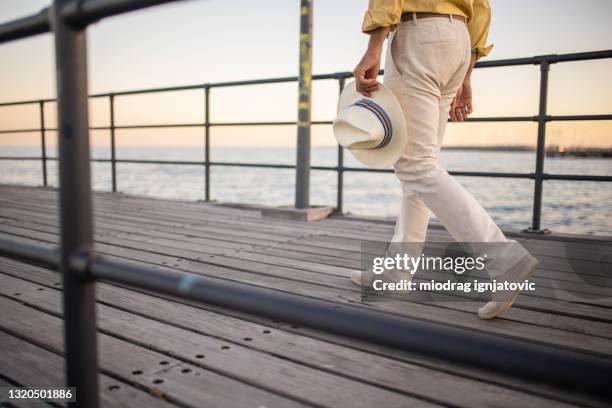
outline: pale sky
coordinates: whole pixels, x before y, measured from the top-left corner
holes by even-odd
[[[201,1],[193,0],[162,6],[107,19],[90,27],[88,34],[89,93],[234,80],[297,75],[299,0],[215,0]],[[487,60],[539,55],[612,49],[612,0],[490,0],[494,14],[488,41],[496,45]],[[367,37],[359,31],[368,0],[314,0],[313,72],[324,73],[352,70],[366,47]],[[51,34],[0,45],[0,102],[55,97],[54,62]],[[595,114],[612,113],[612,59],[591,62],[553,64],[550,75],[549,114]],[[474,74],[476,116],[536,115],[539,71],[536,66],[476,70]],[[279,121],[296,120],[297,84],[292,84],[213,89],[211,109],[213,121]],[[122,97],[116,99],[117,124],[137,124],[202,122],[204,109],[202,92],[198,91]],[[446,145],[471,144],[534,144],[536,124],[531,123],[451,124],[446,139]],[[296,127],[244,128],[244,126],[213,129],[213,145],[266,146],[294,146]],[[612,146],[612,122],[549,123],[548,142],[570,145]],[[201,141],[202,130],[166,129],[158,131],[118,131],[119,145],[198,145]],[[314,83],[313,120],[331,120],[334,116],[338,86],[332,81]],[[38,114],[35,107],[0,108],[0,129],[32,128],[38,126]],[[51,2],[43,0],[2,0],[0,4],[0,22],[34,13]],[[98,99],[91,102],[91,125],[106,125],[108,121],[107,101]],[[2,144],[38,144],[38,134],[0,135],[0,153]],[[329,126],[313,127],[313,145],[332,145],[334,141]],[[108,131],[92,133],[92,143],[100,145],[108,144]],[[54,127],[54,105],[48,105],[47,124]]]

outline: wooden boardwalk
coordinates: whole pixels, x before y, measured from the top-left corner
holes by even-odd
[[[103,407],[291,407],[295,406],[328,407],[482,406],[605,406],[599,401],[572,392],[388,348],[378,346],[298,326],[160,296],[100,282],[97,287],[101,393]],[[360,304],[360,291],[347,279],[351,269],[360,268],[361,240],[390,240],[393,223],[338,216],[312,223],[263,217],[258,209],[98,193],[94,197],[96,251],[121,259],[247,283],[299,294],[448,324],[605,356],[612,359],[612,299],[610,288],[594,287],[569,272],[568,261],[582,273],[596,276],[599,265],[590,258],[599,243],[576,237],[517,237],[541,262],[535,280],[554,277],[578,292],[601,295],[604,299],[561,300],[526,294],[520,296],[515,307],[501,318],[482,322],[475,313],[479,304],[464,301],[429,304],[404,300]],[[59,274],[43,268],[0,257],[0,385],[59,385],[63,383],[61,288]],[[2,185],[0,189],[0,238],[52,245],[59,243],[56,190]],[[430,240],[451,240],[443,228],[430,228]],[[572,245],[571,261],[563,256],[566,245]]]

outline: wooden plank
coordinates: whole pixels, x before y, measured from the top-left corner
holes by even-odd
[[[58,355],[38,346],[0,330],[0,343],[4,352],[0,353],[0,365],[2,369],[2,374],[21,386],[45,386],[56,387],[65,385],[64,374],[64,359]],[[119,407],[132,408],[136,406],[149,407],[174,407],[175,405],[142,390],[135,388],[127,383],[105,375],[100,375],[100,402],[102,407]],[[41,402],[40,404],[26,404],[18,406],[50,406]]]
[[[254,237],[261,236],[262,227],[260,224],[250,225],[241,222],[240,224],[223,222],[216,218],[213,220],[199,220],[196,225],[192,225],[195,219],[191,219],[192,223],[187,223],[183,220],[177,221],[166,221],[172,218],[157,216],[148,218],[146,214],[136,213],[139,219],[148,221],[146,225],[157,225],[170,226],[176,228],[189,228],[200,232],[207,233],[230,234],[237,225],[242,225],[242,231]],[[278,228],[268,225],[266,231],[269,233],[264,236],[264,239],[275,241],[280,237],[293,237],[297,229],[286,227]],[[128,215],[115,212],[107,213],[98,210],[95,212],[96,220],[103,216],[105,220],[116,220],[122,222],[133,222],[135,215]],[[3,208],[9,208],[13,211],[22,211],[23,206],[16,206],[12,208],[5,206]],[[48,210],[48,216],[45,218],[52,218],[50,214],[58,214],[53,210]],[[33,212],[43,212],[37,209]]]
[[[585,309],[584,313],[581,313],[581,307],[576,308],[574,305],[566,305],[560,302],[549,301],[539,296],[531,296],[530,293],[520,297],[517,306],[522,306],[524,303],[529,309],[537,311],[558,311],[561,315],[575,314],[592,319],[605,319],[611,317],[605,310],[601,317],[597,315],[598,309]],[[337,280],[320,275],[315,275],[308,277],[308,272],[301,272],[296,278],[304,280],[308,282],[315,282],[332,286],[341,287],[345,286],[345,279]],[[279,276],[290,277],[295,275],[295,271],[279,268],[275,265],[258,265],[254,267],[252,263],[243,267],[251,272],[259,271],[263,273],[269,273],[278,270]],[[242,267],[234,262],[226,260],[223,262],[218,261],[213,262],[212,256],[208,258],[200,256],[196,257],[193,252],[182,253],[182,250],[176,249],[172,255],[184,256],[188,259],[208,262],[220,266],[231,266]],[[106,242],[111,242],[140,250],[140,242],[128,243],[108,237]],[[552,327],[564,328],[556,325],[555,319],[542,319],[536,314],[537,320]],[[473,305],[464,304],[460,307],[467,311],[464,307],[473,308]],[[348,274],[343,269],[341,275],[335,274],[341,276],[345,276]],[[248,257],[243,257],[249,262],[254,261]],[[541,269],[538,274],[548,272]],[[443,278],[444,276],[440,274],[435,276]],[[450,303],[441,306],[450,307]],[[176,263],[170,263],[170,265],[179,265]],[[161,264],[168,264],[165,260]],[[534,280],[539,282],[539,278]]]
[[[540,272],[536,275],[535,279],[542,277],[549,278],[553,276],[547,276],[547,272],[541,270],[553,269],[555,279],[572,281],[580,284],[584,284],[584,280],[576,275],[578,274],[572,270],[578,267],[585,268],[581,275],[588,275],[589,268],[600,268],[599,262],[572,262],[571,268],[567,261],[560,261],[556,258],[540,257]],[[234,247],[233,249],[243,248],[246,252],[250,253],[254,252],[268,254],[275,254],[281,258],[302,259],[307,256],[312,256],[313,252],[308,251],[304,252],[302,242],[294,242],[297,240],[293,240],[290,244],[296,250],[292,251],[281,252],[276,249],[278,246],[265,245],[263,250],[254,244],[252,250],[244,249],[249,247],[242,246],[238,248]],[[185,245],[189,246],[195,238],[191,238],[192,234],[187,238],[180,239],[178,234],[165,234],[172,236],[171,240],[161,238],[160,241],[155,241],[156,237],[160,233],[156,231],[150,231],[148,236],[151,237],[152,242],[156,242],[170,246],[181,248]],[[603,296],[609,296],[609,290],[591,286],[598,279],[602,279],[597,271],[597,275],[589,276],[589,285],[585,285],[587,292],[595,290],[597,294],[599,290]],[[327,258],[323,256],[314,263],[321,263],[328,265],[337,266],[345,261],[328,255]],[[356,250],[352,256],[351,264],[344,265],[345,267],[360,268],[360,254]],[[118,234],[114,234],[110,230],[98,227],[97,231],[102,230],[104,235],[116,237],[124,237],[131,238],[131,235]],[[195,245],[198,250],[206,250],[210,247],[209,253],[218,253],[217,248],[204,245],[200,246]],[[325,273],[336,271],[333,268],[326,268]],[[346,271],[340,270],[339,275],[346,276]],[[328,244],[328,250],[332,251],[333,244]],[[564,274],[562,267],[571,272]],[[249,242],[253,243],[258,241],[242,241],[246,244]],[[581,288],[574,288],[575,291],[580,292]],[[48,232],[56,232],[51,229],[47,229]],[[298,254],[294,256],[289,256],[294,253]],[[7,225],[12,222],[6,221]],[[23,218],[32,218],[26,216]]]
[[[156,394],[162,394],[170,401],[189,406],[242,407],[246,405],[281,406],[303,406],[303,404],[204,369],[200,367],[104,334],[98,334],[99,343],[100,369],[106,374],[136,384],[140,387]],[[61,319],[41,312],[17,302],[3,297],[0,301],[4,319],[0,320],[0,327],[21,337],[34,340],[38,344],[59,354],[63,345]],[[160,361],[168,361],[167,365],[160,365]],[[188,373],[182,371],[189,369]]]
[[[229,341],[189,330],[173,325],[137,315],[102,304],[98,306],[98,328],[103,332],[162,353],[166,351],[169,355],[205,368],[281,394],[319,406],[340,406],[348,396],[353,407],[370,407],[378,403],[399,407],[418,403],[427,406],[427,402],[413,397],[405,382],[393,391],[387,390],[388,385],[383,384],[384,388],[373,385],[359,377],[350,379],[343,375],[334,374],[267,353],[254,349],[252,344],[265,342],[269,336],[258,334],[253,337],[238,338],[234,335]],[[9,296],[11,292],[21,292],[19,299],[50,313],[59,315],[61,311],[61,298],[55,290],[33,290],[32,284],[8,277],[2,277],[3,293]],[[429,400],[435,400],[438,396],[424,394],[416,396]],[[197,358],[201,353],[205,358]],[[429,375],[430,380],[435,376]],[[340,394],[337,389],[343,390]]]
[[[403,362],[396,356],[392,358],[378,356],[278,330],[269,326],[260,325],[156,298],[101,283],[98,287],[98,299],[103,304],[183,328],[201,335],[209,335],[231,343],[246,344],[250,347],[280,357],[285,361],[292,361],[349,377],[359,381],[376,384],[399,391],[410,389],[418,395],[434,395],[444,403],[470,406],[490,405],[494,402],[503,406],[530,405],[540,405],[542,397],[529,395],[513,390],[509,390],[493,384],[497,379],[488,378],[488,383],[478,383],[464,373],[454,375],[429,369],[422,366]],[[9,284],[7,291],[22,291],[20,298],[43,309],[50,304],[59,304],[58,300],[48,300],[50,291],[39,291]],[[57,277],[51,272],[32,267],[29,276],[42,276],[47,284],[52,284]],[[144,338],[156,338],[163,335],[157,328],[152,336],[148,331],[139,335]],[[137,324],[133,317],[122,318],[131,325]],[[162,337],[175,338],[177,334],[171,333]],[[110,317],[116,317],[117,311],[109,312]],[[205,355],[205,360],[210,362],[208,350]],[[562,396],[555,394],[555,398],[562,400]],[[52,291],[56,286],[46,286]],[[450,370],[447,363],[444,371]],[[127,336],[122,330],[121,337]],[[0,279],[6,285],[6,279]],[[212,351],[219,351],[213,346]],[[138,324],[142,327],[149,324]],[[469,392],[475,389],[479,392]]]
[[[559,263],[553,255],[549,254],[547,255],[551,256],[551,259],[541,256],[546,254],[540,254],[536,251],[531,250],[535,255],[539,255],[542,260],[544,264],[543,267],[545,267],[547,263],[551,262],[555,262],[554,268],[561,271],[564,269],[568,270],[572,270],[566,262]],[[599,268],[599,262],[593,262],[591,257],[587,259],[589,260],[585,262],[584,265],[590,265],[593,267]],[[581,268],[586,267],[581,263],[573,262],[573,268],[579,267]],[[241,231],[244,231],[244,227],[236,231],[237,234]],[[355,236],[352,233],[351,237],[354,241]],[[186,230],[183,226],[180,230]],[[361,241],[355,241],[358,243]],[[555,255],[558,256],[559,254]],[[170,215],[167,216],[170,217]]]
[[[581,292],[597,294],[601,296],[609,296],[610,289],[594,287],[595,279],[602,279],[600,278],[590,277],[588,285],[584,283],[583,278],[579,277],[575,274],[560,274],[556,271],[550,271],[540,268],[533,281],[540,282],[541,278],[545,278],[543,283],[547,283],[551,277],[560,282],[574,282],[578,285],[569,284],[565,284],[566,289],[573,289],[576,293]],[[164,244],[169,247],[174,247],[181,252],[184,246],[190,247],[200,250],[199,246],[193,244],[188,241],[174,240],[163,240],[159,241],[152,237],[146,240],[146,241]],[[346,276],[348,272],[341,268],[338,273],[336,269],[323,267],[323,271],[328,274],[332,272],[340,276]],[[54,228],[41,226],[39,227],[34,224],[18,222],[18,224],[26,225],[39,230],[56,232]],[[104,238],[97,239],[103,242],[113,241],[115,237],[120,237],[124,235],[114,235],[108,232]],[[291,262],[283,261],[294,267],[300,267],[310,269],[310,263],[299,265],[292,265]],[[213,249],[204,252],[216,254],[224,253],[224,251],[220,252]],[[14,221],[6,221],[6,225],[15,225]],[[251,253],[251,250],[246,250],[238,253]],[[242,259],[246,258],[252,261],[255,260],[243,255]],[[352,266],[356,269],[361,265],[357,264]],[[263,258],[263,262],[266,262],[267,258]],[[292,252],[287,252],[288,256]],[[234,254],[231,251],[229,255]],[[176,252],[175,255],[181,255]],[[359,253],[353,256],[359,256]],[[273,265],[275,260],[272,260]],[[543,262],[544,266],[547,263]]]
[[[248,216],[257,218],[261,217],[261,210],[238,209],[229,207],[217,206],[211,203],[191,202],[187,201],[162,198],[154,198],[152,202],[151,199],[144,196],[132,196],[121,193],[116,193],[96,191],[95,196],[102,200],[106,198],[110,198],[113,204],[120,205],[124,202],[132,202],[138,204],[143,208],[152,207],[152,203],[157,203],[159,204],[168,203],[175,207],[180,206],[186,209],[195,206],[202,204],[206,205],[208,211],[220,214],[233,215],[238,215],[242,217]],[[47,200],[52,199],[57,199],[57,187],[46,188],[10,185],[4,185],[0,184],[0,189],[4,190],[7,195],[34,197]]]
[[[559,234],[554,234],[542,236],[528,235],[511,231],[505,231],[520,242],[525,241],[536,241],[540,244],[554,246],[565,245],[566,242],[572,242],[572,245],[589,245],[593,243],[612,242],[612,237]],[[112,200],[122,200],[127,203],[140,200],[145,203],[162,201],[171,206],[184,205],[190,205],[194,208],[208,208],[211,206],[220,207],[224,207],[223,203],[212,203],[194,202],[171,199],[161,199],[130,195],[120,194],[116,194],[105,192],[96,192],[96,197],[105,198]],[[349,215],[334,215],[325,222],[335,222],[368,225],[368,228],[379,228],[383,230],[391,232],[393,228],[393,220],[384,220],[374,217],[357,217]],[[46,195],[46,199],[50,198],[55,199],[56,191],[54,188],[46,188],[23,186],[5,185],[1,187],[17,190],[19,192],[27,192],[30,194],[34,194],[40,191]],[[429,230],[444,231],[443,227],[437,224],[431,224]],[[241,210],[248,211],[246,208]]]
[[[155,199],[139,196],[133,196],[122,194],[116,194],[99,192],[94,195],[101,201],[106,200],[113,203],[120,200],[124,203],[128,203],[132,205],[139,204],[154,207],[171,208],[179,206],[184,209],[207,209],[211,207],[220,208],[224,204],[214,203],[188,202],[183,200],[161,199]],[[324,222],[330,224],[337,223],[365,226],[369,229],[381,229],[390,233],[393,228],[393,222],[382,222],[378,219],[374,218],[370,220],[366,218],[359,218],[348,216],[335,215]],[[43,189],[39,188],[10,186],[15,187],[17,191],[23,192],[24,191],[31,195],[40,193],[45,194],[46,199],[55,198],[55,190],[51,189]],[[529,236],[526,238],[519,236],[516,238],[520,241],[524,240],[529,241],[536,240],[541,243],[553,245],[564,245],[564,243],[555,239],[551,239],[551,236],[545,236],[534,238],[536,236]],[[603,242],[607,241],[612,242],[612,237],[607,238],[603,237],[576,236],[576,245],[588,244],[594,242]],[[432,225],[430,229],[443,231],[439,225]],[[582,238],[587,239],[584,242]],[[245,212],[249,211],[244,209]]]
[[[386,231],[392,231],[393,223],[385,222],[380,222],[376,219],[370,221],[353,217],[341,216],[336,215],[324,221],[327,223],[333,223],[346,224],[347,222],[353,224],[360,224],[372,229],[379,228],[386,229]],[[202,205],[207,206],[223,207],[223,204],[214,203],[210,204],[187,202],[179,200],[153,200],[154,203],[162,202],[171,206],[177,206],[181,205],[183,208],[190,208],[199,209]],[[136,196],[128,196],[122,195],[126,202],[143,202],[150,205],[152,201],[146,197]],[[543,236],[536,240],[541,242],[553,245],[558,244],[564,244],[558,240],[549,239],[551,236]],[[587,240],[586,243],[599,241],[601,242],[606,241],[605,237],[590,237],[590,240]],[[97,195],[112,199],[114,195],[106,193]],[[518,236],[518,240],[530,240],[533,236],[526,238]],[[438,230],[440,226],[432,225],[432,229]],[[584,242],[580,241],[575,243],[580,245]],[[612,237],[608,237],[607,241],[611,241]],[[166,204],[162,208],[169,208]],[[584,237],[578,235],[576,239]],[[191,205],[183,207],[185,204]],[[36,189],[29,188],[31,191]],[[583,238],[589,238],[587,235]]]

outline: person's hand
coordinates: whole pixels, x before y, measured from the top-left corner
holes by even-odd
[[[472,93],[471,82],[469,78],[466,78],[463,83],[458,90],[455,96],[452,101],[449,113],[451,120],[455,122],[460,122],[465,120],[473,112],[472,99]]]
[[[380,69],[380,63],[383,45],[387,36],[390,31],[390,27],[381,27],[368,33],[370,36],[367,50],[359,63],[353,72],[356,84],[356,90],[364,96],[370,97],[372,92],[378,90],[378,83],[376,79]]]
[[[381,55],[382,51],[381,49],[371,49],[369,48],[364,55],[359,63],[356,67],[353,72],[356,84],[356,90],[364,96],[370,97],[372,92],[378,90],[378,85],[377,78],[380,68]]]

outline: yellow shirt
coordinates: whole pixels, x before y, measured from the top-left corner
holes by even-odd
[[[401,22],[401,13],[406,12],[424,12],[459,15],[466,17],[472,48],[478,51],[477,59],[487,55],[494,45],[486,46],[486,42],[491,18],[491,10],[488,0],[369,0],[369,6],[363,21],[362,31],[366,33],[377,28],[390,26],[392,29]]]

